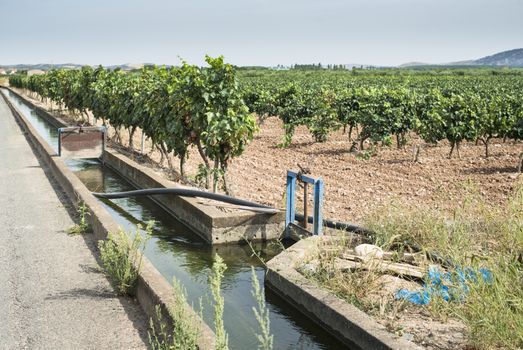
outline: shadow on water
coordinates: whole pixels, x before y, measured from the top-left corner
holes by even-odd
[[[254,254],[248,244],[209,246],[196,234],[183,224],[175,219],[147,197],[137,197],[100,201],[116,221],[124,230],[135,232],[137,223],[143,226],[150,220],[154,220],[153,235],[146,245],[145,254],[162,275],[170,282],[175,276],[187,290],[189,302],[198,305],[201,298],[204,309],[202,313],[206,322],[212,326],[213,320],[211,298],[207,280],[212,264],[213,253],[218,253],[227,264],[222,289],[225,300],[224,322],[229,336],[230,349],[257,349],[256,333],[259,328],[252,310],[255,302],[251,294],[252,287],[251,268],[254,268],[255,274],[262,285],[265,272],[264,264]],[[274,349],[345,349],[346,347],[294,309],[282,299],[270,291],[266,291],[267,304],[270,314],[271,332],[274,336]],[[66,163],[90,191],[109,192],[132,190],[133,186],[115,172],[101,164],[98,160],[79,159],[68,159]],[[37,129],[46,140],[56,149],[57,132],[12,94],[10,98],[33,124],[40,123]],[[277,243],[261,243],[252,245],[264,260],[268,260],[282,250]]]

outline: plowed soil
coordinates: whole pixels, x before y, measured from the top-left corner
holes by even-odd
[[[409,143],[402,150],[395,147],[378,147],[374,153],[369,151],[372,145],[366,144],[366,151],[353,153],[349,151],[352,144],[347,134],[341,130],[331,134],[326,143],[316,143],[305,127],[297,128],[291,147],[283,148],[276,146],[284,139],[282,125],[278,117],[268,117],[259,122],[260,130],[242,155],[231,162],[228,172],[229,187],[234,196],[282,208],[284,207],[286,170],[299,170],[298,164],[310,170],[310,176],[323,178],[325,185],[324,218],[359,223],[371,212],[382,206],[395,202],[416,206],[423,205],[445,207],[460,200],[473,189],[493,204],[503,203],[512,192],[520,176],[517,170],[520,155],[523,151],[523,144],[510,140],[492,139],[490,146],[490,157],[486,158],[483,144],[463,143],[460,150],[461,159],[455,153],[452,159],[448,158],[450,147],[446,141],[434,146],[425,144],[414,135],[410,135]],[[194,177],[202,160],[194,147],[190,152],[186,167],[188,177]],[[166,164],[159,166],[160,155],[157,151],[151,152],[147,141],[145,150],[155,169],[167,176]],[[135,149],[140,147],[141,136],[138,130],[134,141]],[[422,147],[418,160],[414,162],[416,145]],[[127,132],[122,131],[122,144],[128,146]],[[34,102],[46,108],[50,106],[30,98]],[[297,197],[301,204],[302,198],[300,189]],[[179,160],[174,159],[173,163],[177,165]],[[114,130],[110,130],[110,135],[114,135]],[[376,155],[366,157],[371,152]],[[60,113],[61,117],[69,117]]]
[[[512,141],[492,140],[489,158],[485,158],[483,145],[465,144],[460,148],[461,158],[448,159],[449,145],[444,142],[436,146],[425,145],[413,135],[412,139],[404,149],[397,150],[395,146],[378,149],[376,155],[365,160],[362,154],[348,152],[352,143],[341,130],[331,135],[326,143],[315,143],[306,128],[298,128],[291,147],[283,149],[276,146],[283,138],[282,126],[278,118],[272,117],[265,120],[255,138],[242,155],[230,164],[228,178],[234,195],[274,206],[283,207],[286,173],[288,169],[299,170],[298,164],[305,168],[309,168],[313,177],[321,177],[325,183],[324,217],[351,222],[361,222],[369,212],[392,201],[397,201],[415,205],[433,205],[442,206],[460,199],[473,188],[494,204],[504,202],[511,193],[519,175],[516,171],[520,154],[523,150],[523,145]],[[194,149],[188,161],[188,173],[195,173],[201,158]],[[414,162],[415,144],[423,145],[418,161]]]

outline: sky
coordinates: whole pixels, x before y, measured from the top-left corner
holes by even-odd
[[[501,51],[523,47],[523,0],[259,0],[0,0],[0,64],[39,63],[117,64],[134,63],[178,64],[181,58],[193,64],[202,64],[206,53],[212,56],[224,55],[227,62],[239,65],[289,65],[297,63],[397,65],[409,62],[444,63],[478,58]]]

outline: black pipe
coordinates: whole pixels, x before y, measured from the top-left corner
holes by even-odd
[[[144,189],[120,192],[106,193],[99,193],[93,192],[93,195],[102,198],[113,199],[138,196],[161,195],[168,194],[186,197],[198,197],[210,199],[241,206],[274,210],[275,213],[281,210],[254,202],[236,198],[226,195],[199,190],[180,188],[153,188],[151,189]],[[376,233],[372,231],[354,224],[324,219],[322,224],[327,227],[348,232],[352,232],[363,235],[369,238],[375,237]],[[426,254],[428,258],[441,264],[448,267],[452,267],[456,265],[449,259],[443,257],[435,252],[427,251]],[[403,242],[409,247],[418,252],[423,250],[419,245],[409,242]],[[303,214],[296,213],[294,218],[298,221],[305,219]],[[313,216],[308,216],[308,223],[313,223]]]
[[[370,236],[375,233],[364,228],[351,223],[332,221],[334,220],[324,219],[323,222],[323,226],[328,227],[334,229],[356,233],[361,234],[366,236]],[[304,215],[296,212],[295,217],[296,221],[300,222],[304,219]],[[308,216],[308,223],[313,223],[313,216]]]
[[[97,197],[110,199],[114,199],[130,197],[156,195],[163,195],[167,194],[188,197],[198,197],[210,199],[241,206],[268,209],[279,210],[268,206],[245,200],[236,198],[226,195],[204,191],[184,188],[153,188],[151,189],[142,189],[129,191],[108,193],[102,193],[92,192]]]
[[[198,197],[205,198],[242,206],[258,208],[279,210],[279,209],[253,202],[221,194],[204,191],[200,190],[180,188],[154,188],[150,189],[142,189],[129,191],[108,193],[101,193],[93,192],[93,195],[101,198],[114,199],[139,196],[160,195],[168,194],[189,197]],[[372,234],[371,231],[350,223],[338,222],[327,219],[323,220],[323,225],[330,228],[368,235]],[[296,213],[294,218],[298,221],[303,221],[304,217],[303,214]],[[308,222],[313,224],[313,217],[308,215]]]

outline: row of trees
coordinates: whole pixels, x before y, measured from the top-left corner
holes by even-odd
[[[256,128],[256,122],[243,101],[236,74],[232,66],[224,63],[223,57],[214,58],[206,57],[207,67],[200,67],[184,62],[181,67],[164,68],[152,67],[133,73],[126,73],[119,70],[85,67],[79,70],[53,70],[43,75],[24,76],[20,75],[11,77],[9,82],[11,86],[28,90],[39,95],[43,99],[48,99],[78,115],[87,116],[89,110],[95,118],[103,120],[104,125],[109,124],[117,130],[125,129],[129,131],[130,141],[129,148],[133,148],[133,136],[138,128],[150,139],[155,147],[171,162],[169,155],[173,154],[180,159],[180,175],[185,176],[184,165],[188,156],[188,149],[192,144],[197,148],[204,164],[200,169],[206,188],[210,187],[212,178],[212,187],[216,192],[220,179],[227,192],[226,172],[231,159],[241,154],[252,139]]]
[[[424,77],[412,77],[407,81],[395,81],[378,77],[370,80],[337,81],[331,77],[328,83],[308,80],[306,76],[292,81],[265,80],[258,78],[247,79],[244,85],[244,98],[250,109],[260,115],[277,115],[283,121],[285,137],[281,146],[291,145],[295,127],[305,124],[317,142],[324,142],[330,133],[341,128],[347,130],[351,141],[353,128],[359,127],[358,138],[354,140],[353,148],[358,142],[362,150],[366,140],[376,143],[392,144],[394,137],[399,148],[405,145],[408,133],[415,132],[425,141],[432,144],[445,139],[449,141],[451,148],[450,157],[455,150],[459,157],[459,146],[464,141],[480,141],[485,145],[485,153],[488,158],[490,140],[497,137],[523,139],[523,80],[518,77],[483,77],[479,79],[451,79],[447,77],[431,80]]]
[[[225,175],[230,159],[241,154],[256,130],[255,120],[248,111],[261,115],[277,115],[283,122],[285,135],[282,146],[290,145],[296,127],[304,124],[318,143],[326,141],[330,133],[341,128],[347,130],[354,149],[358,144],[362,150],[366,141],[391,145],[394,139],[399,148],[406,144],[409,133],[416,132],[425,142],[433,144],[446,139],[451,147],[450,156],[456,151],[459,157],[459,146],[464,141],[482,142],[485,146],[485,155],[489,157],[489,142],[495,137],[523,139],[523,80],[519,74],[494,75],[444,76],[437,77],[424,75],[374,76],[357,77],[341,72],[246,72],[239,80],[232,66],[223,63],[223,58],[207,58],[208,67],[202,68],[184,63],[181,67],[165,68],[150,67],[132,74],[98,68],[85,67],[80,70],[53,70],[44,75],[32,76],[14,76],[10,78],[10,85],[28,89],[80,115],[87,115],[88,109],[97,118],[109,123],[117,129],[128,129],[130,136],[130,148],[135,131],[140,128],[170,162],[169,154],[175,154],[180,160],[180,171],[185,177],[184,164],[191,144],[197,148],[203,160],[200,171],[208,188],[212,177],[214,190],[221,176],[226,187]],[[356,127],[359,131],[355,139],[351,136]]]

